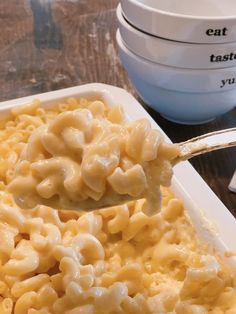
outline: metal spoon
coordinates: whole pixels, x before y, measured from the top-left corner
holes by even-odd
[[[184,141],[178,144],[180,147],[180,152],[179,156],[175,159],[173,163],[174,165],[181,161],[189,159],[196,156],[217,150],[231,147],[236,146],[236,127],[212,132]]]

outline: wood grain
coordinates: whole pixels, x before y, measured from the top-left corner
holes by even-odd
[[[115,41],[115,34],[117,27],[115,12],[118,0],[52,0],[48,1],[38,0],[9,0],[0,2],[0,100],[4,100],[91,82],[101,82],[122,87],[138,97],[131,84],[120,62]],[[229,192],[227,186],[236,167],[236,148],[224,150],[193,158],[191,163],[228,208],[236,216],[236,194]],[[152,110],[146,107],[149,112],[157,122],[174,142],[179,142],[198,135],[215,130],[236,126],[236,109],[210,123],[196,126],[179,125],[168,121]]]

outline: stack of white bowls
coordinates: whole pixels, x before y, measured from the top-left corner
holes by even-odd
[[[117,9],[117,15],[119,26],[117,33],[117,40],[121,60],[135,88],[142,99],[167,119],[180,123],[195,124],[207,122],[232,109],[236,104],[236,0],[127,0],[122,0]]]

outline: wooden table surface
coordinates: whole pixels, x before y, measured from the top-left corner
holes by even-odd
[[[101,82],[122,87],[137,96],[120,62],[115,41],[115,34],[117,27],[115,12],[118,0],[26,0],[22,1],[14,0],[0,1],[0,100],[5,100],[91,82]],[[230,193],[227,187],[236,167],[236,148],[226,149],[191,159],[192,164],[216,194],[236,217],[236,194]],[[207,132],[236,126],[236,111],[235,109],[213,122],[207,124],[195,126],[185,126],[172,123],[167,121],[154,111],[148,110],[157,122],[175,143]]]

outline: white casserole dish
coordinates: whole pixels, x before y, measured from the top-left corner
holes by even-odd
[[[210,244],[224,258],[225,251],[232,251],[236,252],[236,242],[235,238],[236,230],[236,220],[228,210],[194,169],[189,162],[183,162],[174,168],[174,176],[172,184],[172,189],[176,195],[182,199],[195,226],[199,236]],[[10,108],[26,104],[36,98],[41,100],[44,107],[49,107],[58,102],[69,97],[79,97],[91,99],[100,99],[111,105],[122,104],[128,120],[134,120],[144,118],[150,120],[152,127],[160,129],[156,123],[135,98],[124,90],[116,87],[103,84],[94,83],[60,90],[2,102],[0,104],[1,119],[9,114]],[[225,260],[236,270],[236,257],[229,257]],[[166,137],[169,142],[170,140]]]

